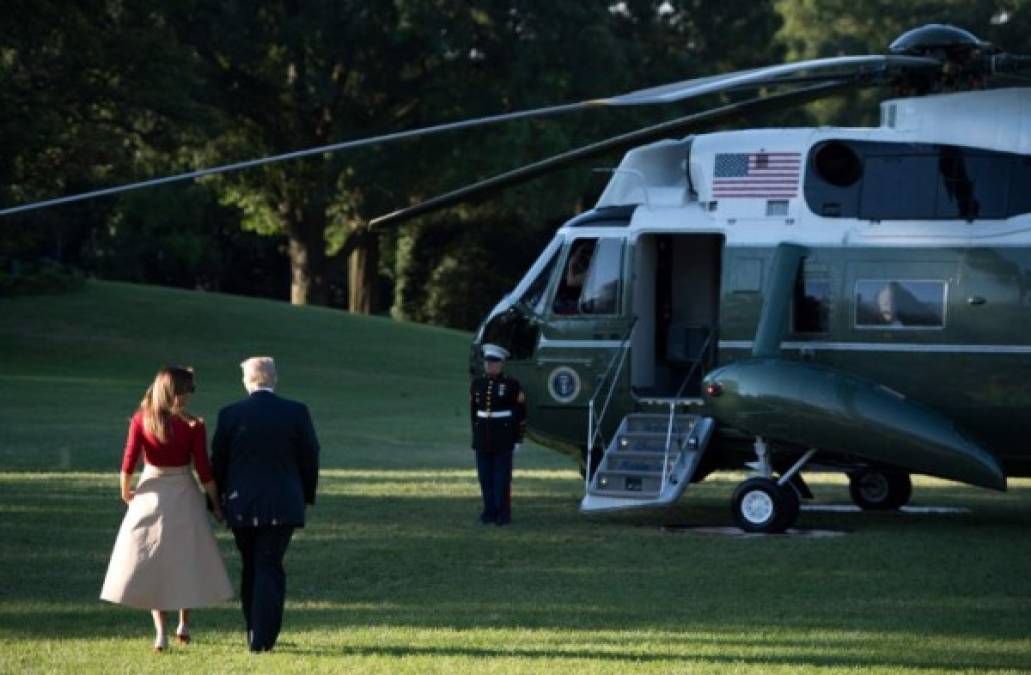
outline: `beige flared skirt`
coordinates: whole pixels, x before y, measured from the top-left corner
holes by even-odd
[[[156,467],[146,464],[133,498],[129,504],[115,543],[100,598],[107,601],[141,609],[173,610],[206,606],[232,598],[232,592],[223,561],[217,547],[202,495],[189,467]]]

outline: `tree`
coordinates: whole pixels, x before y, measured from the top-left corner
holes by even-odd
[[[126,3],[103,0],[75,3],[42,1],[8,3],[0,30],[0,131],[0,203],[8,205],[108,186],[154,170],[171,168],[190,120],[199,121],[202,111],[191,103],[190,90],[196,83],[187,64],[178,57],[174,38],[152,1]],[[112,199],[2,219],[2,244],[0,256],[48,256],[76,263],[83,244],[116,208]]]
[[[695,3],[628,2],[607,4],[527,2],[482,2],[491,36],[475,44],[485,70],[493,76],[481,85],[484,99],[504,101],[513,109],[595,98],[667,82],[768,63],[779,55],[771,39],[781,23],[770,4],[732,0],[717,7]],[[593,204],[605,175],[594,174],[588,164],[547,176],[474,205],[465,205],[403,226],[395,259],[394,317],[472,328],[502,293],[512,287],[562,221]],[[481,178],[586,143],[685,113],[667,108],[599,112],[513,123],[476,134],[438,152],[449,187],[463,184],[470,167]],[[591,164],[612,167],[620,159],[617,153]]]
[[[1001,2],[990,0],[919,0],[908,2],[894,2],[890,0],[873,0],[861,3],[844,0],[778,0],[777,8],[784,18],[784,26],[778,34],[778,41],[785,45],[791,60],[843,55],[888,53],[888,47],[893,40],[906,31],[928,23],[947,23],[969,30],[980,38],[1014,53],[1028,53],[1031,49],[1031,2],[1020,0]],[[882,91],[855,95],[843,100],[826,101],[817,106],[819,121],[824,124],[877,124],[876,101],[884,95]]]
[[[221,163],[260,154],[278,154],[350,138],[364,137],[428,122],[427,110],[439,118],[440,110],[425,103],[451,103],[442,96],[454,81],[447,74],[454,64],[476,58],[452,39],[478,20],[476,12],[460,2],[410,0],[388,3],[349,1],[302,6],[299,2],[264,3],[255,11],[248,3],[198,1],[172,12],[180,39],[195,52],[215,93],[210,103],[224,116],[224,132],[200,154],[206,163]],[[373,280],[377,267],[377,238],[364,231],[365,220],[396,201],[396,187],[369,179],[387,173],[382,166],[372,174],[355,169],[375,167],[378,154],[374,150],[362,158],[351,152],[296,161],[223,176],[215,180],[226,201],[242,208],[247,228],[264,233],[283,233],[288,237],[292,276],[291,300],[297,303],[326,302],[327,234],[342,228],[348,231],[333,254],[351,255],[350,306],[353,311],[369,311],[374,304]],[[413,171],[398,162],[398,175]]]
[[[655,84],[774,61],[778,47],[769,40],[780,22],[769,3],[729,0],[720,4],[642,0],[599,4],[550,0],[485,0],[474,7],[459,0],[342,1],[310,5],[291,0],[253,6],[239,1],[191,0],[171,5],[145,0],[127,5],[109,0],[93,0],[70,9],[56,3],[26,4],[0,57],[1,102],[19,111],[0,123],[0,140],[17,146],[0,158],[0,187],[13,202],[62,193],[448,121],[603,96]],[[84,248],[154,251],[153,235],[173,248],[187,242],[193,264],[135,272],[143,279],[180,283],[184,275],[197,274],[208,287],[224,287],[224,277],[211,276],[210,255],[196,256],[199,221],[216,223],[215,242],[225,242],[224,224],[238,212],[247,231],[282,237],[290,260],[291,297],[294,302],[326,302],[344,259],[348,259],[347,304],[354,311],[376,311],[384,271],[397,276],[396,314],[467,326],[499,288],[509,287],[560,221],[591,204],[596,177],[586,170],[571,170],[407,226],[402,233],[368,231],[364,225],[375,215],[562,150],[667,117],[670,110],[641,109],[517,122],[470,132],[305,159],[220,176],[176,193],[197,203],[175,215],[194,219],[189,224],[150,211],[167,208],[168,195],[91,202],[54,220],[75,214]],[[131,266],[105,267],[112,258],[92,255],[88,263],[107,271]],[[229,209],[218,210],[210,202],[213,191]],[[483,260],[501,249],[506,255],[500,263]],[[152,240],[126,234],[132,227]]]

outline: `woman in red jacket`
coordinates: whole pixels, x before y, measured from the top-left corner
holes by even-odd
[[[156,634],[154,651],[164,651],[168,646],[164,610],[179,610],[179,624],[175,635],[181,643],[189,642],[189,609],[219,602],[232,597],[232,590],[204,508],[204,501],[191,471],[191,462],[213,506],[213,517],[222,520],[206,449],[206,433],[203,421],[186,412],[186,406],[195,388],[192,369],[167,367],[160,369],[131,420],[120,476],[121,496],[128,507],[115,543],[100,599],[152,611]],[[134,491],[130,488],[132,475],[142,454],[144,469]]]

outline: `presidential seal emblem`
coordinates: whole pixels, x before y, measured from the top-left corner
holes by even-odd
[[[581,391],[581,381],[577,372],[573,369],[567,366],[560,366],[552,371],[548,379],[548,387],[551,397],[556,401],[560,403],[569,403],[575,400]]]

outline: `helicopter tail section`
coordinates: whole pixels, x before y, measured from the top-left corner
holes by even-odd
[[[691,481],[711,437],[715,424],[711,418],[688,414],[677,414],[674,409],[670,414],[631,413],[623,419],[609,444],[598,468],[588,480],[588,487],[581,504],[581,512],[588,513],[666,506],[676,501]]]
[[[828,367],[784,359],[759,357],[733,363],[708,373],[703,384],[707,409],[720,423],[767,439],[844,455],[877,464],[999,490],[1007,488],[1005,474],[994,456],[960,431],[951,420],[882,385]]]

